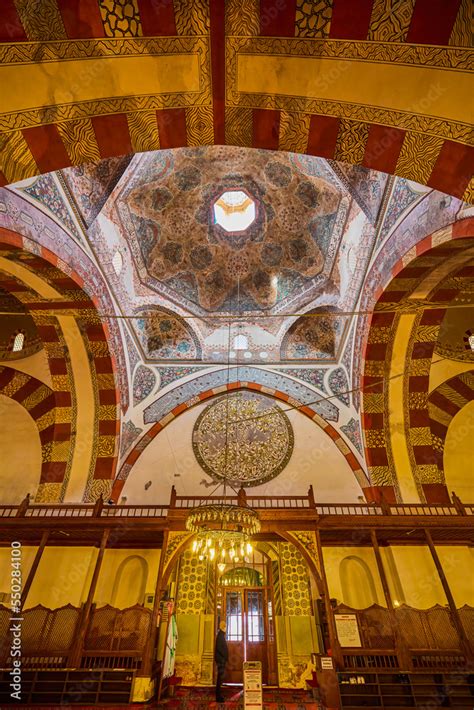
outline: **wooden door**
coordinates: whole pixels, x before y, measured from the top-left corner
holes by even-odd
[[[226,671],[226,682],[233,683],[243,683],[243,661],[262,661],[262,682],[268,683],[268,616],[266,596],[266,590],[259,588],[234,588],[225,590],[225,598],[224,603],[226,627],[226,636],[229,653],[229,658]]]
[[[233,683],[242,683],[243,676],[242,671],[245,654],[244,623],[244,589],[225,589],[225,605],[226,637],[229,653],[229,657],[226,669],[226,682]]]
[[[266,602],[266,595],[264,589],[246,589],[244,592],[245,614],[244,620],[245,624],[244,634],[245,638],[245,661],[260,661],[262,664],[262,682],[267,684],[268,670],[267,645],[268,625]]]

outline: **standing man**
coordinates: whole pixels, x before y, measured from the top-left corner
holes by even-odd
[[[222,694],[222,683],[224,678],[226,665],[228,660],[228,648],[226,640],[226,621],[221,621],[219,625],[219,629],[217,633],[215,647],[215,652],[214,656],[217,667],[216,696],[216,702],[222,703],[225,700]]]

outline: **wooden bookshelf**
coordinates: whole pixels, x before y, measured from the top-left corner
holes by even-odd
[[[36,671],[23,671],[22,676],[22,704],[51,704],[51,703],[76,705],[95,704],[108,704],[112,706],[129,703],[134,675],[134,671],[114,670],[40,670]],[[16,703],[11,697],[10,678],[8,671],[4,670],[0,672],[0,703]]]
[[[415,673],[365,673],[349,672],[339,673],[339,686],[342,706],[343,710],[360,710],[364,708],[383,708],[387,710],[426,708],[456,708],[460,710],[474,710],[474,673],[460,671],[456,673],[439,673],[435,672]],[[351,678],[356,680],[363,678],[364,682],[350,683]]]

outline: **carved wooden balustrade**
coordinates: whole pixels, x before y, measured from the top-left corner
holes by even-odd
[[[317,503],[311,486],[306,496],[266,496],[248,495],[242,490],[236,495],[226,497],[227,502],[247,505],[258,511],[262,527],[259,539],[292,531],[309,529],[320,530],[322,544],[370,544],[370,539],[364,539],[364,531],[376,530],[382,544],[426,544],[424,529],[429,528],[435,541],[469,544],[474,543],[474,505],[459,502],[455,505],[364,503]],[[104,530],[109,529],[112,534],[108,546],[140,545],[146,547],[161,546],[165,531],[184,531],[189,510],[203,502],[223,500],[216,497],[178,496],[173,488],[169,503],[154,505],[137,505],[105,504],[100,497],[95,504],[76,504],[34,505],[25,500],[21,505],[0,505],[1,534],[0,545],[19,539],[24,544],[38,544],[42,531],[48,531],[48,544],[70,544],[97,545]]]
[[[316,503],[312,487],[310,486],[307,496],[250,496],[242,489],[238,495],[226,496],[225,500],[229,503],[247,505],[259,511],[265,520],[265,510],[273,514],[275,510],[300,515],[302,520],[309,512],[312,519],[330,516],[374,518],[372,517],[430,517],[454,519],[461,517],[469,517],[474,515],[474,504],[447,505],[419,504],[357,503]],[[0,517],[4,520],[15,518],[50,520],[55,519],[100,518],[109,520],[128,518],[140,519],[147,518],[173,520],[185,519],[188,510],[205,502],[214,501],[222,501],[223,497],[189,496],[177,496],[173,486],[169,504],[147,505],[131,505],[105,504],[100,497],[95,504],[48,504],[34,505],[25,500],[19,505],[0,505]]]

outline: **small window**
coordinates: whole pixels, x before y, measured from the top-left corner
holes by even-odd
[[[17,333],[15,336],[13,343],[12,351],[14,352],[18,352],[22,350],[23,350],[24,345],[25,335],[22,333]]]
[[[233,349],[236,350],[247,350],[248,348],[248,339],[245,335],[239,334],[234,338],[233,343]]]
[[[467,350],[474,351],[474,332],[471,330],[467,330],[465,333],[463,340],[464,340],[465,348]]]
[[[119,275],[121,272],[123,265],[123,258],[120,252],[116,251],[113,258],[112,263],[114,269],[116,274]]]

